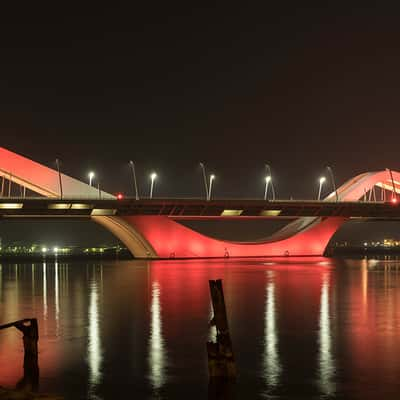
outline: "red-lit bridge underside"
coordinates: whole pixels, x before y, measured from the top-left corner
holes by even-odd
[[[141,257],[156,257],[169,258],[173,257],[188,258],[199,257],[309,255],[321,255],[332,235],[341,224],[349,218],[376,219],[400,219],[400,205],[389,202],[360,202],[296,201],[281,201],[267,202],[259,200],[222,200],[207,201],[199,199],[146,199],[137,201],[133,199],[115,200],[82,199],[18,198],[2,198],[0,202],[0,216],[6,218],[29,217],[33,218],[56,217],[90,217],[111,231],[125,243],[134,255]],[[268,238],[251,243],[237,243],[213,239],[175,222],[180,220],[209,219],[217,220],[278,219],[296,219],[292,223]]]
[[[131,212],[123,209],[122,204],[109,212],[95,212],[95,205],[82,209],[95,221],[113,232],[128,248],[136,257],[165,258],[174,257],[178,258],[272,256],[290,255],[294,256],[305,255],[322,255],[329,240],[348,216],[343,211],[335,212],[341,204],[330,207],[328,203],[334,202],[336,195],[339,202],[349,202],[356,203],[361,197],[377,200],[376,186],[380,195],[392,190],[392,197],[400,192],[400,173],[385,170],[361,174],[350,180],[325,199],[327,205],[317,207],[311,215],[298,218],[268,238],[252,243],[237,243],[214,239],[194,231],[176,222],[174,218],[184,218],[185,211],[182,212],[173,207],[169,210],[163,206],[162,211],[152,211],[147,214],[137,208],[141,203],[130,204]],[[8,179],[8,195],[12,193],[11,182],[47,197],[55,199],[60,196],[62,185],[64,198],[90,197],[95,204],[97,196],[114,201],[115,197],[105,192],[98,192],[84,183],[0,147],[0,160],[1,194],[6,194],[4,181]],[[269,203],[258,204],[254,207],[234,207],[231,202],[228,210],[245,217],[268,217],[274,209]],[[222,217],[226,204],[219,206],[215,203],[207,204],[202,203],[198,211],[189,212],[190,217]],[[4,216],[27,216],[28,200],[7,199],[12,202],[2,208]],[[35,213],[43,216],[64,211],[66,215],[80,214],[82,210],[73,201],[63,200],[66,208],[47,209],[43,214]],[[387,204],[376,204],[379,210],[390,214],[390,209]],[[290,205],[278,213],[283,216],[290,209]],[[155,200],[146,205],[156,204]],[[186,211],[191,208],[187,204]]]

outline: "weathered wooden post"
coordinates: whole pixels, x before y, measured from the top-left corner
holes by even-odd
[[[208,363],[209,375],[210,379],[219,378],[224,378],[230,380],[234,380],[236,377],[236,368],[231,340],[229,330],[225,304],[222,285],[222,280],[210,280],[209,283],[214,315],[209,324],[216,326],[217,334],[217,343],[207,342]]]
[[[24,375],[17,385],[17,389],[21,389],[25,390],[34,391],[38,391],[39,378],[38,355],[38,341],[39,339],[37,319],[24,319],[0,326],[0,330],[5,329],[10,327],[14,327],[23,333],[24,359]]]
[[[38,354],[38,339],[39,341],[38,326],[37,319],[32,319],[17,321],[14,324],[15,327],[23,333],[23,340],[25,356],[33,357],[37,358]],[[25,325],[28,321],[30,325]]]

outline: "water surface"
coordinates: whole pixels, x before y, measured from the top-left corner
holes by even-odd
[[[338,260],[323,258],[282,258],[261,260],[185,261],[133,261],[77,263],[2,264],[0,268],[0,324],[27,317],[38,317],[40,333],[39,350],[40,390],[62,394],[68,399],[117,399],[122,398],[153,399],[217,399],[216,388],[208,384],[205,343],[216,335],[208,326],[211,313],[208,280],[222,278],[231,332],[239,374],[236,384],[218,389],[220,398],[243,399],[273,398],[286,399],[350,398],[355,399],[397,399],[400,391],[400,260]],[[21,335],[14,328],[0,332],[0,385],[14,387],[23,375],[23,356]]]

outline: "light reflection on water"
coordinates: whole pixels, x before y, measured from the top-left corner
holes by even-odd
[[[82,264],[78,263],[0,264],[0,324],[27,317],[38,317],[40,331],[40,358],[41,390],[64,394],[67,399],[86,398],[122,398],[127,393],[135,393],[137,398],[203,399],[209,397],[205,342],[215,338],[215,331],[208,326],[212,313],[208,281],[212,279],[223,279],[229,323],[239,374],[229,398],[259,398],[263,396],[278,398],[375,398],[396,399],[400,364],[400,261],[391,259],[379,260],[365,260],[289,259],[268,260],[213,261],[113,262]],[[0,385],[14,386],[22,376],[22,340],[17,330],[0,331]]]
[[[264,376],[268,386],[274,387],[278,385],[279,381],[279,376],[281,372],[281,368],[279,359],[278,344],[278,336],[276,320],[275,297],[275,291],[274,272],[270,270],[267,274],[268,280],[266,290],[265,319],[265,355],[264,364],[265,362]]]
[[[166,357],[164,340],[162,334],[162,322],[160,296],[160,286],[157,281],[152,283],[151,300],[151,320],[150,329],[149,352],[149,360],[150,380],[152,385],[155,389],[159,389],[165,382],[165,371]]]
[[[48,314],[47,301],[47,269],[46,262],[43,262],[42,266],[43,268],[43,316],[46,321],[48,317],[47,312]]]
[[[87,357],[89,369],[89,393],[93,395],[98,384],[100,383],[102,375],[101,371],[102,353],[101,338],[99,330],[99,308],[98,283],[95,281],[91,283],[89,288],[90,292],[90,297],[88,315],[89,326],[88,329],[88,352]]]
[[[330,307],[329,300],[329,275],[327,272],[323,274],[322,281],[320,308],[319,340],[320,348],[319,352],[320,364],[319,370],[320,378],[321,391],[328,396],[332,396],[335,391],[335,384],[333,380],[335,369],[334,361],[332,356],[331,329]]]

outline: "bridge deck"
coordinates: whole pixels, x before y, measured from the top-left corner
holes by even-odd
[[[389,219],[400,218],[400,204],[394,204],[390,202],[340,202],[293,200],[284,200],[270,201],[246,199],[220,199],[208,201],[201,199],[146,199],[138,200],[127,198],[121,200],[77,199],[65,199],[61,200],[45,198],[0,198],[0,216],[5,217],[46,217],[88,217],[92,215],[114,215],[118,216],[135,215],[164,215],[174,219],[213,219],[280,218],[315,217],[319,216],[326,217],[338,216],[343,217]]]

